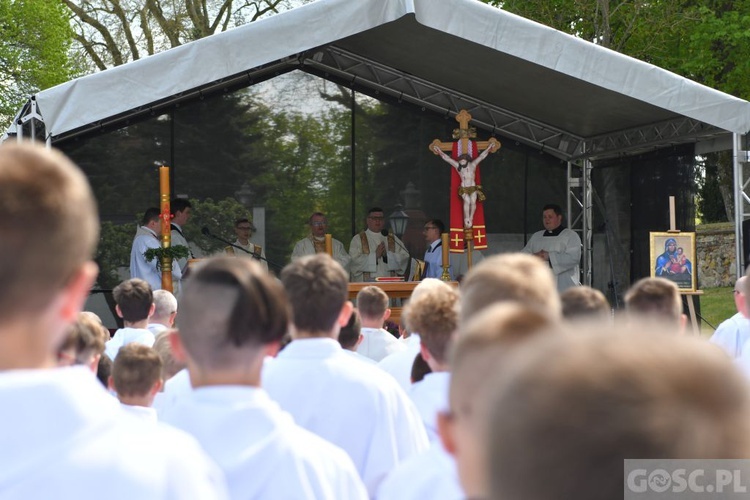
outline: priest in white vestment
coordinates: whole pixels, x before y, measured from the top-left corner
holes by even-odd
[[[349,251],[351,259],[350,267],[351,281],[356,282],[374,281],[378,277],[390,277],[403,276],[410,257],[402,241],[397,237],[385,229],[385,219],[383,209],[375,207],[369,210],[366,220],[367,229],[355,235],[351,241]]]
[[[395,380],[375,366],[370,366],[346,356],[337,340],[340,328],[348,323],[353,305],[347,299],[347,277],[343,268],[325,253],[300,259],[287,266],[280,276],[291,302],[293,314],[293,341],[282,350],[272,364],[268,363],[263,374],[263,385],[282,408],[290,412],[297,423],[347,451],[364,481],[371,499],[375,497],[379,484],[398,463],[415,454],[427,449],[427,437],[417,410]]]
[[[130,272],[131,278],[141,278],[148,282],[153,290],[162,289],[162,274],[158,257],[148,262],[144,255],[147,250],[161,248],[160,236],[161,226],[160,212],[158,208],[148,208],[145,213],[132,243],[130,261]],[[182,277],[182,268],[174,261],[172,267],[173,284],[178,291]]]
[[[244,259],[218,258],[207,262],[195,271],[184,291],[180,307],[181,323],[179,333],[173,336],[175,351],[185,355],[193,389],[176,400],[173,406],[162,411],[162,420],[193,435],[225,473],[232,499],[291,499],[310,500],[367,499],[367,493],[350,457],[341,449],[297,425],[260,387],[262,366],[266,355],[275,353],[287,329],[289,313],[282,286],[255,262]]]
[[[536,256],[547,262],[556,278],[558,293],[570,287],[580,285],[580,272],[579,267],[581,256],[581,240],[576,232],[563,226],[562,223],[563,219],[562,210],[559,205],[550,204],[543,207],[543,224],[545,229],[534,233],[522,251]]]
[[[296,243],[292,252],[291,259],[294,260],[306,255],[312,255],[326,251],[326,244],[325,240],[328,227],[328,223],[325,214],[318,212],[314,212],[309,218],[308,223],[310,230],[310,234],[306,237]],[[349,265],[351,258],[341,242],[337,239],[331,238],[332,248],[332,256],[347,272],[349,269]]]

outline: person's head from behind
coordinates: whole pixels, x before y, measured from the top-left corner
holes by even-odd
[[[465,323],[481,310],[490,305],[501,302],[519,302],[532,307],[540,308],[553,317],[559,317],[561,313],[561,305],[554,278],[548,265],[534,256],[520,253],[507,253],[486,258],[472,269],[461,283],[461,299],[460,322]]]
[[[679,289],[675,283],[664,278],[656,277],[647,277],[639,280],[628,290],[624,298],[626,311],[628,318],[637,321],[658,321],[677,333],[683,333],[687,318],[682,312],[682,304]]]
[[[601,327],[554,336],[543,336],[518,351],[505,370],[496,372],[490,395],[489,430],[491,498],[532,498],[538,500],[566,498],[592,500],[623,497],[623,459],[721,459],[746,458],[750,452],[750,397],[744,379],[722,352],[706,348],[705,342],[695,338],[661,335],[624,328],[621,324],[602,341]],[[555,471],[541,481],[538,471]]]
[[[177,312],[177,300],[173,294],[169,291],[160,289],[153,291],[154,312],[150,319],[150,323],[157,323],[169,327],[173,327]]]
[[[361,333],[361,322],[359,317],[358,310],[354,309],[347,324],[340,329],[338,340],[342,348],[352,351],[356,351],[357,346],[361,343],[363,336]]]
[[[436,284],[419,293],[409,301],[404,310],[408,330],[420,334],[422,356],[433,372],[448,370],[447,359],[448,349],[458,327],[458,293],[453,287],[442,281],[434,280]]]
[[[438,414],[438,427],[445,449],[455,457],[462,487],[468,498],[485,498],[489,488],[486,470],[486,422],[483,417],[486,413],[486,401],[484,395],[494,370],[505,363],[517,348],[549,326],[552,320],[544,313],[517,303],[509,302],[491,305],[480,313],[460,330],[449,353],[449,361],[452,374],[449,389],[449,411]]]
[[[161,213],[158,207],[149,207],[144,213],[142,217],[140,222],[142,226],[147,227],[156,232],[159,233],[160,230],[161,218],[160,219]]]
[[[293,337],[330,337],[337,338],[341,327],[347,324],[353,308],[352,303],[348,301],[348,276],[345,270],[327,254],[320,253],[303,257],[286,266],[281,273],[281,279],[292,308]],[[364,319],[360,310],[360,320]]]
[[[116,392],[119,400],[125,404],[150,407],[156,394],[162,389],[162,360],[153,348],[137,343],[131,343],[121,347],[113,364],[110,379],[110,389]]]
[[[593,320],[603,320],[611,316],[611,309],[607,299],[602,292],[594,288],[585,285],[568,288],[560,294],[562,309],[562,314],[565,319],[570,321]]]
[[[21,335],[25,341],[15,344],[19,350],[11,352],[9,345],[2,348],[4,355],[0,355],[0,368],[21,367],[29,368],[54,365],[56,350],[65,334],[66,327],[75,320],[95,278],[97,270],[92,258],[98,239],[99,227],[98,212],[89,184],[79,169],[60,152],[31,144],[6,144],[0,146],[0,262],[0,281],[4,289],[0,297],[0,336],[10,341],[12,335]]]
[[[162,378],[165,382],[171,378],[186,366],[184,359],[178,359],[174,354],[172,347],[173,342],[171,338],[172,335],[178,335],[177,330],[168,329],[157,334],[154,342],[153,347],[162,360]]]
[[[383,323],[390,317],[390,310],[388,307],[389,300],[388,296],[381,288],[374,286],[364,286],[358,293],[356,299],[356,305],[364,324],[368,326],[375,323],[378,327],[382,327]]]
[[[170,208],[173,222],[181,227],[186,224],[190,218],[191,214],[192,204],[187,199],[181,198],[175,198],[170,203]]]
[[[97,369],[100,358],[104,351],[106,341],[109,340],[109,332],[102,324],[98,316],[92,313],[82,312],[74,323],[68,329],[66,338],[58,350],[58,366],[84,365],[95,373]]]
[[[289,317],[288,305],[282,286],[258,264],[252,260],[221,257],[207,261],[197,268],[184,288],[180,300],[180,326],[178,336],[180,350],[184,348],[193,386],[210,384],[214,374],[223,372],[232,376],[244,377],[249,374],[253,380],[242,380],[248,385],[258,385],[260,381],[260,370],[264,356],[275,353],[288,327]]]
[[[747,277],[747,270],[746,275],[739,278],[736,282],[734,288],[734,296],[736,309],[747,318],[750,317],[750,281]],[[750,270],[749,266],[748,270]]]
[[[410,374],[410,380],[412,384],[418,383],[423,380],[426,375],[432,372],[432,370],[428,364],[423,358],[421,353],[418,353],[415,357],[412,366]]]
[[[127,323],[135,323],[148,320],[153,313],[155,308],[153,297],[153,292],[149,283],[144,280],[137,278],[125,280],[113,289],[113,295],[116,305],[116,310],[118,314]]]

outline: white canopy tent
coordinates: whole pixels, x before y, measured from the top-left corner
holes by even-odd
[[[569,177],[570,204],[580,204],[585,278],[591,274],[591,161],[645,152],[677,144],[696,143],[696,152],[734,148],[737,250],[737,263],[741,263],[742,221],[749,198],[744,193],[742,165],[749,160],[743,144],[750,127],[750,103],[709,88],[669,72],[473,0],[319,0],[296,9],[95,74],[89,75],[38,93],[22,108],[7,135],[42,134],[50,145],[94,130],[121,127],[140,117],[153,115],[182,102],[227,89],[243,87],[297,68],[375,95],[407,102],[448,117],[465,108],[473,115],[473,126],[517,140],[581,167],[581,178]]]

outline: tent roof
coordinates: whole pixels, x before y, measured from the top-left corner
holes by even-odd
[[[672,73],[473,0],[443,0],[438,4],[432,0],[322,0],[96,74],[89,75],[41,92],[33,98],[53,143],[100,127],[121,126],[142,115],[157,113],[179,102],[228,87],[244,86],[296,68],[347,84],[360,91],[417,105],[434,112],[452,116],[464,107],[473,115],[473,125],[533,145],[563,159],[602,158],[646,151],[675,144],[710,140],[730,132],[744,134],[750,131],[750,103],[709,88]],[[19,113],[20,120],[31,115],[33,99]]]

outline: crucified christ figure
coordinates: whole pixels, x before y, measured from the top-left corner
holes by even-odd
[[[438,145],[433,145],[433,151],[437,154],[445,161],[455,168],[461,180],[461,185],[457,193],[463,198],[463,205],[464,227],[469,228],[473,227],[473,222],[477,201],[484,201],[485,197],[481,185],[477,185],[475,178],[477,166],[485,159],[487,155],[499,148],[499,143],[493,138],[491,138],[487,147],[476,159],[472,160],[470,156],[465,154],[460,156],[457,161],[453,159],[442,151]]]

